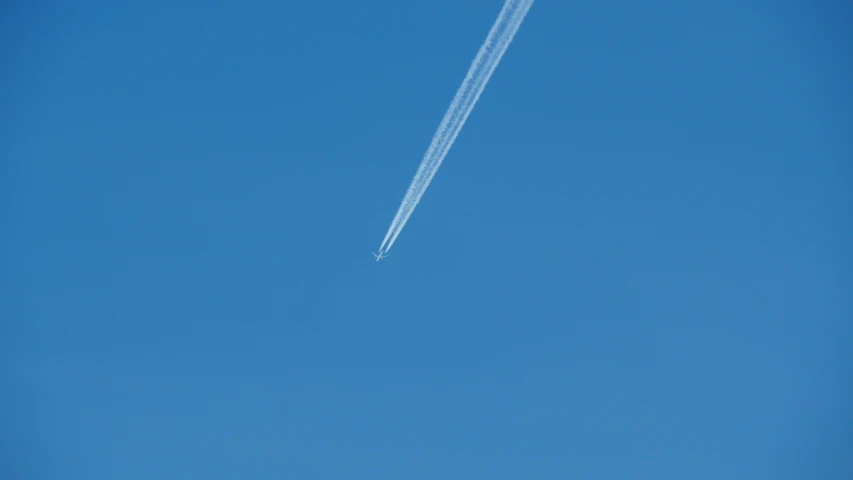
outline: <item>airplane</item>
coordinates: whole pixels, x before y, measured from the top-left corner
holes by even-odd
[[[373,253],[374,257],[375,257],[377,262],[382,259],[385,258],[387,258],[388,255],[383,255],[383,254],[380,250],[379,254]]]

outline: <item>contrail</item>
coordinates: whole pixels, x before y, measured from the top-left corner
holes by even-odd
[[[380,250],[382,249],[398,225],[420,184],[418,180],[424,178],[424,172],[433,164],[436,148],[446,142],[449,126],[458,122],[459,113],[464,109],[459,106],[470,103],[470,95],[475,84],[482,83],[482,78],[475,78],[475,76],[482,77],[484,60],[499,33],[500,28],[505,24],[509,12],[514,5],[513,1],[507,1],[500,12],[485,41],[478,52],[452,102],[445,114],[416,173],[403,201],[382,243]]]
[[[389,250],[414,210],[451,147],[474,107],[486,85],[524,19],[534,0],[507,0],[479,51],[436,132],[380,247],[380,254]]]
[[[420,199],[438,167],[452,144],[492,73],[534,0],[524,1],[508,0],[505,4],[474,61],[432,141],[387,234],[380,249],[388,250]],[[496,51],[492,49],[497,45]]]

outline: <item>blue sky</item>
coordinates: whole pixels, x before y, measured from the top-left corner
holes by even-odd
[[[6,478],[367,478],[600,478],[715,479],[850,478],[849,444],[853,423],[849,317],[853,111],[849,38],[853,11],[841,2],[537,1],[419,207],[384,262],[372,260],[436,127],[500,8],[501,0],[243,2],[154,0],[147,2],[68,1],[3,7],[0,128],[0,281],[2,424],[0,466]]]

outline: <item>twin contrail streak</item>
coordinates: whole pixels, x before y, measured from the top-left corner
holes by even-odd
[[[534,0],[506,0],[484,43],[481,47],[435,134],[380,247],[380,255],[390,249],[413,212],[469,116],[494,71],[523,21]]]

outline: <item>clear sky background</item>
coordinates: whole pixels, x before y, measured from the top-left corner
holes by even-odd
[[[116,1],[4,2],[0,31],[0,262],[0,407],[0,475],[10,479],[183,479],[187,478],[428,479],[598,479],[852,479],[853,371],[850,352],[853,135],[852,7],[843,1],[577,1],[537,0],[437,176],[385,261],[372,259],[428,144],[502,4],[502,0]]]

